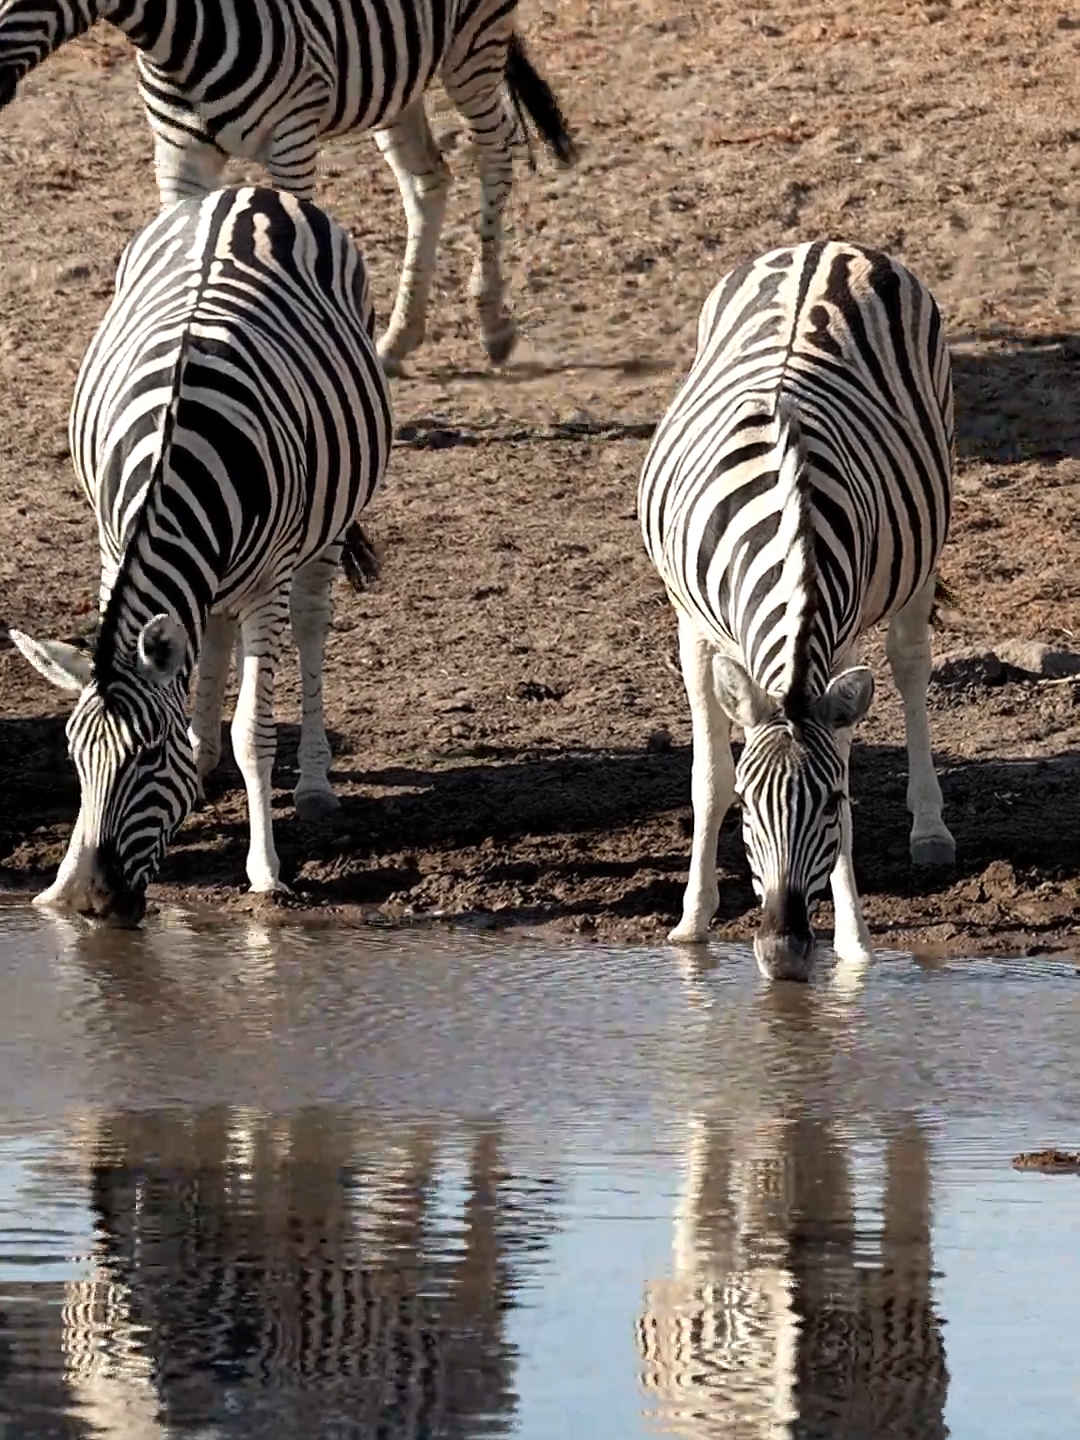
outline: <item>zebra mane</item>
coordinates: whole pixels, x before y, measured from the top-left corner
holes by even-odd
[[[154,502],[161,493],[163,473],[176,421],[177,397],[175,393],[164,414],[161,446],[150,473],[142,503],[134,523],[103,614],[94,655],[94,678],[103,696],[120,669],[119,652],[124,612],[130,607],[132,592],[138,589],[133,573],[147,540],[153,516]]]
[[[815,534],[806,447],[796,409],[782,397],[776,408],[778,465],[777,478],[781,506],[777,540],[782,556],[781,587],[787,597],[784,626],[787,646],[781,705],[788,720],[798,726],[805,718],[809,700],[807,689],[810,662],[809,639],[819,605],[819,586],[815,550]]]

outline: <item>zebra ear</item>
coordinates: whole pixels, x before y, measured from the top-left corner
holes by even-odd
[[[870,707],[874,693],[874,681],[872,673],[868,668],[860,666],[848,669],[835,676],[820,698],[815,703],[813,709],[814,718],[836,729],[851,728],[864,718]]]
[[[24,633],[12,628],[8,632],[13,642],[33,667],[54,685],[67,692],[80,693],[91,679],[93,672],[93,662],[91,656],[71,645],[58,641],[36,641]]]
[[[154,683],[165,684],[174,678],[184,662],[187,649],[187,636],[183,628],[168,614],[159,614],[146,623],[140,632],[137,650],[139,667]]]
[[[744,730],[750,730],[766,722],[777,712],[777,704],[750,676],[744,668],[729,657],[718,655],[713,659],[713,675],[718,700],[729,718]]]

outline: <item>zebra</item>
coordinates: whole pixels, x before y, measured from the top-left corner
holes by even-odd
[[[852,729],[867,713],[875,690],[872,673],[857,663],[859,637],[872,625],[889,619],[887,654],[904,706],[909,769],[910,853],[916,866],[946,865],[956,858],[931,753],[926,697],[930,671],[929,620],[950,516],[953,427],[951,368],[940,312],[929,290],[897,260],[858,245],[819,240],[771,251],[740,265],[720,280],[701,308],[693,366],[654,434],[639,481],[638,512],[644,543],[677,615],[680,664],[691,709],[693,841],[682,915],[669,939],[702,943],[718,904],[717,839],[724,816],[737,794],[752,879],[762,910],[753,948],[766,977],[807,979],[814,955],[813,909],[832,882],[836,957],[859,966],[873,953],[853,874],[848,774]],[[729,746],[732,721],[745,730],[745,744],[737,768]]]
[[[478,309],[483,346],[494,365],[508,360],[516,342],[516,327],[506,303],[502,264],[502,218],[512,185],[512,144],[526,111],[555,158],[568,167],[578,155],[553,91],[532,65],[515,25],[516,0],[185,0],[0,0],[0,107],[12,101],[19,80],[58,48],[104,18],[125,32],[137,49],[138,88],[154,136],[155,168],[162,207],[218,187],[228,157],[251,159],[264,166],[274,186],[312,201],[319,141],[354,129],[371,130],[397,181],[407,218],[407,242],[397,297],[378,351],[389,373],[400,373],[402,361],[421,344],[451,177],[427,118],[423,95],[437,75],[463,119],[478,154],[480,181],[479,251],[468,287]]]
[[[272,696],[276,660],[289,612],[304,681],[296,808],[302,819],[335,808],[322,706],[323,651],[330,618],[330,586],[350,528],[383,479],[393,432],[388,384],[375,350],[373,312],[364,262],[347,232],[311,203],[269,188],[233,187],[179,202],[133,236],[120,259],[113,300],[83,359],[71,406],[68,435],[76,473],[97,517],[101,558],[100,627],[92,659],[72,646],[10,630],[11,638],[33,666],[60,688],[80,693],[67,725],[68,746],[80,777],[81,807],[59,875],[36,902],[135,925],[145,913],[145,889],[220,752],[221,701],[235,626],[241,632],[241,680],[232,729],[233,748],[246,788],[250,828],[247,874],[253,892],[282,891],[271,820],[271,771],[275,750]],[[201,682],[188,731],[184,698],[196,663]]]

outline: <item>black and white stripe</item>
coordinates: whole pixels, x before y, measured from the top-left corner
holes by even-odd
[[[289,612],[300,657],[304,701],[295,802],[300,815],[319,815],[337,805],[327,777],[330,759],[322,712],[323,651],[330,618],[330,588],[348,531],[384,476],[391,436],[390,396],[374,346],[374,321],[364,264],[350,236],[314,206],[272,189],[232,188],[182,202],[160,215],[130,242],[119,265],[115,297],[82,362],[71,411],[70,440],[76,472],[97,515],[102,565],[102,622],[93,662],[69,646],[10,633],[28,659],[60,687],[81,692],[67,728],[81,784],[81,811],[57,880],[38,900],[136,921],[169,839],[196,799],[199,781],[219,759],[221,706],[237,625],[242,637],[241,683],[232,730],[234,751],[246,785],[251,833],[247,876],[257,892],[281,888],[271,823],[270,778],[275,746],[272,700],[275,667]],[[196,662],[200,681],[189,733],[184,702]]]
[[[407,212],[408,240],[396,302],[379,350],[390,370],[421,343],[451,176],[426,119],[423,95],[437,75],[464,119],[480,160],[479,250],[469,290],[477,302],[484,345],[493,361],[504,361],[515,344],[515,327],[504,302],[501,250],[501,221],[512,183],[514,109],[527,111],[556,158],[571,163],[575,150],[552,92],[528,60],[514,25],[517,0],[0,0],[0,106],[11,100],[19,80],[63,43],[105,18],[126,32],[138,49],[139,88],[155,138],[155,163],[162,206],[216,188],[228,157],[252,158],[265,166],[274,185],[309,200],[314,198],[317,150],[321,139],[355,129],[375,129],[378,144],[395,174]]]
[[[781,1111],[773,1090],[765,1116],[741,1106],[735,1120],[709,1113],[690,1117],[684,1187],[676,1205],[670,1277],[648,1283],[637,1329],[642,1381],[656,1431],[707,1440],[735,1437],[893,1437],[897,1440],[945,1440],[949,1379],[943,1325],[935,1301],[930,1143],[924,1128],[909,1118],[884,1144],[881,1200],[867,1202],[867,1173],[833,1115],[807,1114],[796,1094],[786,1093]],[[781,1070],[789,1062],[793,1015],[789,1013],[779,1052]]]
[[[851,731],[873,700],[873,676],[856,663],[858,637],[879,621],[890,620],[887,655],[904,702],[908,745],[912,859],[924,865],[952,861],[955,845],[941,818],[941,796],[931,757],[925,697],[931,667],[928,626],[950,511],[953,430],[950,362],[939,311],[930,293],[904,266],[882,254],[850,244],[819,242],[768,252],[722,278],[702,308],[695,363],[654,437],[638,490],[643,539],[678,614],[681,664],[692,711],[694,840],[683,915],[672,939],[702,941],[717,905],[716,846],[720,824],[736,792],[741,795],[747,853],[764,914],[754,947],[765,974],[805,978],[813,955],[812,908],[831,885],[836,914],[835,949],[843,959],[866,960],[871,944],[853,879],[847,777]],[[747,740],[736,772],[728,739],[732,721],[744,727]]]

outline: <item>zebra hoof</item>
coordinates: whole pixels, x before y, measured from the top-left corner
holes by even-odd
[[[681,944],[707,944],[708,937],[707,930],[698,928],[692,925],[681,923],[668,932],[667,938],[670,943]]]
[[[401,378],[405,373],[405,367],[402,359],[389,355],[380,355],[380,360],[383,371],[388,378]]]
[[[340,801],[331,791],[311,790],[294,795],[294,806],[297,817],[302,823],[316,823],[325,820],[336,813],[340,808]]]
[[[397,333],[386,332],[377,343],[377,352],[385,375],[389,377],[400,377],[406,374],[404,363],[407,357],[423,343],[425,332],[421,329],[414,333],[404,331]]]
[[[914,866],[921,868],[945,868],[955,864],[956,853],[955,843],[949,838],[938,836],[929,836],[911,842],[911,861]]]
[[[507,318],[497,329],[484,337],[484,347],[489,359],[493,365],[504,365],[513,352],[517,343],[518,335],[513,321]]]

